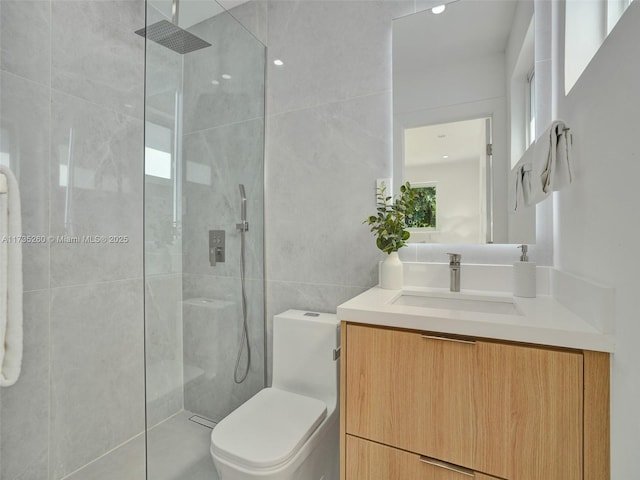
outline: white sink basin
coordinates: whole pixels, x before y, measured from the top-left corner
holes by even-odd
[[[402,305],[429,308],[443,309],[507,315],[522,315],[510,297],[495,297],[479,295],[469,295],[462,293],[454,293],[410,292],[404,291],[401,295],[394,299],[391,303],[395,305]]]

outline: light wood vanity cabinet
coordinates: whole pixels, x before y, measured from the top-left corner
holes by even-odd
[[[343,323],[342,389],[341,394],[342,422],[341,429],[342,480],[414,479],[443,480],[488,480],[495,478],[510,480],[604,480],[609,479],[608,458],[608,354],[548,348],[486,340],[447,337],[420,332]]]
[[[500,480],[493,477],[477,473],[463,468],[451,466],[439,461],[373,442],[356,437],[347,435],[346,440],[347,457],[350,461],[346,465],[347,469],[346,476],[351,479],[386,480],[470,480],[474,477],[478,480]]]

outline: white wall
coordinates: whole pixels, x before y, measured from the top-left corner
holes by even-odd
[[[637,181],[640,177],[640,145],[637,140],[640,127],[640,2],[634,1],[566,98],[563,94],[564,80],[561,68],[553,86],[559,93],[557,106],[560,117],[566,119],[573,133],[576,180],[567,190],[556,193],[554,249],[554,265],[560,269],[615,287],[615,332],[616,348],[612,363],[612,478],[618,480],[638,478],[637,446],[640,435],[640,350],[638,343],[640,336],[640,287],[638,245],[640,238],[640,218]],[[563,34],[559,30],[555,53],[562,59]],[[557,24],[562,25],[563,9],[556,8]]]

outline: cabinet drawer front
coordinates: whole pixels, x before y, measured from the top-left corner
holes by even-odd
[[[347,468],[346,473],[347,480],[474,480],[478,480],[477,474],[462,468],[450,466],[445,463],[423,458],[418,455],[382,445],[352,436],[347,436],[346,449]],[[492,480],[491,477],[485,477],[485,480]]]
[[[472,461],[474,432],[473,419],[472,378],[475,344],[423,336],[419,333],[349,325],[347,339],[346,432],[378,442],[437,458],[457,465],[470,466]]]
[[[578,480],[582,478],[583,400],[583,356],[579,353],[521,346],[478,342],[474,395],[476,403],[476,437],[474,461],[474,468],[505,478],[523,480],[553,479]]]

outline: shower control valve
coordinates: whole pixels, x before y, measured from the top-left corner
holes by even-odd
[[[210,265],[215,267],[218,262],[225,262],[225,230],[209,230],[209,257]]]

